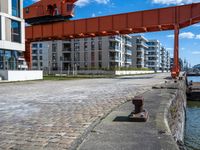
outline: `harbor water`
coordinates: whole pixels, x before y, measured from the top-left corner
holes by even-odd
[[[188,101],[187,104],[186,117],[185,134],[185,145],[187,149],[188,150],[200,150],[200,101]],[[189,76],[188,81],[199,82],[200,82],[200,77],[190,77]]]

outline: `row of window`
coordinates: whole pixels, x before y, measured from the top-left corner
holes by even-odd
[[[20,0],[12,0],[12,15],[16,17],[20,17],[20,9],[21,11],[20,4]]]
[[[11,42],[14,42],[21,43],[21,23],[18,21],[10,19],[11,27]],[[0,41],[1,39],[1,35],[2,37],[1,33],[2,35],[1,28],[1,16],[0,19]],[[8,28],[7,25],[6,28]]]
[[[0,50],[0,69],[7,70],[13,70],[18,68],[17,64],[18,65],[19,64],[18,59],[21,55],[21,53],[17,51],[4,50]]]

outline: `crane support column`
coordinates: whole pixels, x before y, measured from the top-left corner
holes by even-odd
[[[177,78],[178,77],[180,72],[179,59],[179,25],[175,25],[174,36],[174,62],[171,74],[173,78]]]

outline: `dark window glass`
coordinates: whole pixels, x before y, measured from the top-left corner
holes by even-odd
[[[13,20],[11,22],[11,34],[12,42],[16,42],[21,43],[21,27],[20,22]]]
[[[12,14],[13,16],[20,17],[20,0],[12,0]]]
[[[32,44],[32,48],[37,48],[37,44]]]
[[[26,12],[28,15],[29,12],[29,8],[26,8]]]
[[[17,51],[1,50],[0,51],[0,70],[14,70],[18,69],[18,58],[20,57],[20,53]]]

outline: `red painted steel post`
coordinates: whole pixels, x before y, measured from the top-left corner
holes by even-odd
[[[171,74],[172,76],[172,78],[176,78],[178,77],[180,72],[179,59],[179,26],[177,25],[175,25],[174,36],[174,62]]]

